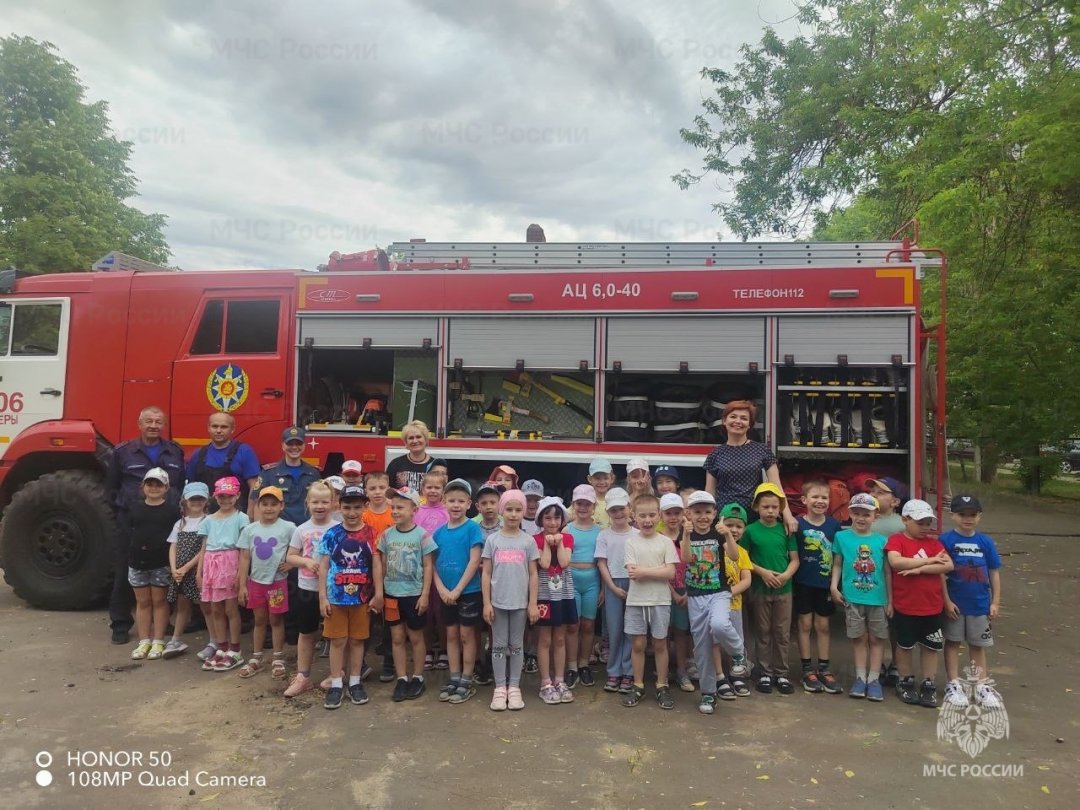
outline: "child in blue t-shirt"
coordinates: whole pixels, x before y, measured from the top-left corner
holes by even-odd
[[[390,508],[394,523],[383,532],[378,541],[378,550],[381,557],[384,600],[383,609],[384,619],[391,629],[392,656],[395,669],[396,683],[392,698],[396,702],[418,699],[427,690],[422,668],[426,653],[425,627],[428,610],[428,601],[433,575],[432,555],[436,549],[430,534],[415,522],[419,494],[409,489],[393,490]],[[407,671],[408,657],[407,643],[411,647],[413,672],[410,678]]]
[[[242,665],[244,660],[240,650],[240,617],[238,601],[239,557],[238,543],[241,531],[249,522],[248,516],[236,508],[241,488],[240,482],[233,475],[216,480],[213,493],[219,509],[199,526],[197,531],[202,543],[202,552],[197,569],[197,580],[201,589],[201,601],[211,635],[211,643],[200,655],[203,659],[202,670],[223,672]]]
[[[889,638],[888,620],[892,616],[891,593],[891,578],[885,551],[887,538],[872,529],[878,510],[878,500],[866,493],[858,493],[851,498],[849,505],[852,527],[837,532],[834,539],[831,589],[833,601],[845,608],[846,635],[852,641],[855,677],[849,690],[849,697],[879,702],[883,700],[882,684],[876,676],[882,664],[884,647]]]
[[[802,686],[806,692],[838,694],[843,691],[830,668],[830,635],[829,622],[836,609],[830,591],[834,537],[841,527],[835,519],[828,515],[830,488],[826,482],[812,479],[802,486],[802,501],[807,509],[806,514],[798,517],[797,543],[799,566],[794,575],[794,609],[798,617],[798,644],[801,662]],[[811,657],[811,632],[816,633],[818,660],[816,672]]]
[[[471,503],[471,486],[463,479],[454,479],[445,486],[444,503],[449,515],[449,521],[434,532],[434,541],[437,549],[434,574],[435,587],[442,603],[442,614],[446,629],[449,678],[439,695],[440,701],[458,704],[466,702],[477,693],[473,681],[478,645],[478,630],[481,626],[483,605],[480,577],[481,553],[485,540],[485,532],[481,525],[465,518]]]
[[[993,645],[991,623],[998,615],[1000,599],[1000,558],[994,542],[989,536],[977,531],[982,514],[981,504],[975,496],[960,495],[953,498],[950,506],[951,518],[956,528],[941,535],[939,540],[953,560],[954,569],[945,576],[946,584],[944,633],[945,639],[944,656],[948,682],[945,692],[945,700],[954,706],[965,707],[969,705],[969,696],[959,678],[959,649],[962,642],[967,644],[974,677],[978,680],[974,689],[974,698],[984,707],[996,708],[1001,705],[1000,697],[989,683],[986,648]]]
[[[314,558],[319,564],[319,604],[324,619],[322,635],[331,641],[330,658],[331,682],[324,700],[324,708],[333,710],[341,706],[346,688],[343,677],[346,666],[346,647],[348,680],[347,691],[351,702],[360,706],[370,700],[360,680],[366,641],[370,637],[369,610],[380,611],[383,604],[382,559],[374,550],[376,538],[372,529],[363,522],[362,514],[368,502],[363,486],[347,485],[343,490],[340,501],[343,522],[333,526],[322,535]]]

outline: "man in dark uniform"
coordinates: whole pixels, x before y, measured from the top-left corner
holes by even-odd
[[[282,436],[283,458],[275,464],[264,468],[252,486],[249,504],[249,517],[255,519],[254,513],[260,489],[265,485],[278,487],[282,491],[284,507],[280,517],[298,526],[310,518],[306,503],[307,490],[311,484],[322,478],[319,470],[303,461],[302,456],[305,447],[306,431],[298,426],[284,429]],[[295,604],[298,597],[297,569],[293,568],[288,572],[288,586],[290,602]],[[297,628],[290,614],[286,619],[286,637],[289,643],[295,643]]]
[[[306,494],[309,486],[322,477],[320,471],[302,460],[306,437],[305,429],[297,427],[289,427],[282,433],[283,458],[275,464],[263,469],[252,487],[249,502],[249,516],[253,516],[259,490],[264,485],[274,485],[282,490],[284,502],[283,519],[299,525],[310,517],[306,505]]]
[[[141,410],[138,421],[140,437],[120,444],[113,449],[106,472],[106,484],[119,528],[126,521],[128,506],[142,497],[141,490],[143,477],[150,468],[160,467],[168,472],[171,484],[166,499],[178,505],[181,492],[185,482],[184,458],[182,448],[172,440],[161,438],[168,420],[160,407],[151,406]],[[109,607],[112,644],[127,644],[133,621],[131,611],[133,592],[128,583],[128,550],[123,541],[124,532],[117,531],[114,541],[114,581]]]
[[[241,499],[239,503],[242,509],[261,471],[255,451],[250,445],[234,440],[235,419],[230,413],[216,412],[209,416],[208,427],[210,443],[198,449],[189,460],[187,466],[187,480],[204,482],[212,493],[216,481],[222,477],[235,476],[241,483]]]

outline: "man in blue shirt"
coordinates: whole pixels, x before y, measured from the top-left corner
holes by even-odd
[[[259,489],[264,485],[274,485],[282,490],[284,502],[284,509],[281,517],[297,525],[304,523],[310,517],[306,505],[306,495],[308,487],[322,477],[319,470],[303,461],[302,457],[307,433],[301,427],[291,427],[284,430],[282,436],[283,458],[275,464],[263,469],[251,487],[249,516],[253,516],[254,507],[257,502]]]
[[[144,474],[153,467],[161,467],[169,473],[170,484],[167,499],[178,504],[181,491],[185,482],[183,451],[177,443],[161,437],[168,423],[162,408],[150,406],[141,411],[138,420],[140,438],[121,443],[114,448],[106,468],[106,484],[118,525],[122,525],[126,512],[131,504],[141,499],[141,488]],[[114,578],[109,607],[113,644],[127,644],[133,621],[131,611],[133,592],[128,583],[128,549],[117,530],[114,534]]]
[[[241,483],[241,509],[246,502],[261,470],[256,454],[251,446],[233,439],[235,431],[235,419],[230,413],[216,412],[209,417],[208,428],[210,443],[196,450],[187,464],[187,481],[201,481],[212,491],[215,482],[222,477],[235,476]]]

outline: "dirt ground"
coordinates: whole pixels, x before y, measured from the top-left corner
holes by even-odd
[[[1009,738],[993,741],[975,760],[936,736],[937,712],[903,705],[890,692],[882,705],[831,695],[755,696],[721,704],[711,718],[696,713],[697,695],[678,694],[676,711],[662,712],[651,699],[630,710],[598,687],[577,689],[573,705],[544,706],[535,695],[536,676],[525,676],[526,710],[496,715],[487,709],[490,687],[462,707],[438,703],[434,693],[446,675],[433,672],[428,693],[419,701],[393,704],[387,684],[369,684],[370,704],[324,711],[318,691],[291,702],[279,697],[282,686],[263,674],[253,680],[199,671],[193,654],[169,662],[131,662],[128,648],[109,645],[106,613],[51,613],[29,609],[6,589],[0,592],[0,670],[6,683],[0,695],[0,803],[15,807],[189,806],[276,807],[314,806],[421,807],[455,804],[474,807],[777,808],[796,807],[1059,808],[1080,806],[1080,677],[1080,531],[1076,504],[1033,508],[1029,501],[1000,497],[988,506],[983,526],[996,538],[1004,560],[1002,615],[994,627],[996,642],[988,660],[1008,711]],[[143,762],[100,767],[70,762],[82,752],[121,751]],[[834,667],[848,678],[850,651],[839,622],[834,624]],[[202,785],[217,776],[265,779],[265,786]],[[175,786],[139,786],[140,778],[179,781]],[[128,775],[126,786],[93,786]],[[51,785],[38,786],[40,770],[49,770]]]

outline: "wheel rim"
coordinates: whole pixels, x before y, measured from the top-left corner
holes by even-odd
[[[45,516],[37,525],[32,540],[32,558],[35,565],[41,572],[54,577],[66,576],[78,567],[85,547],[85,543],[82,530],[74,518],[66,514],[58,513]]]

